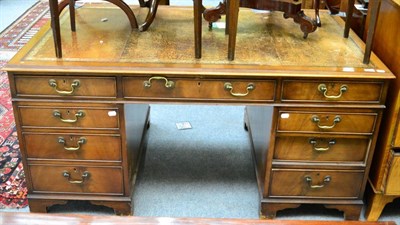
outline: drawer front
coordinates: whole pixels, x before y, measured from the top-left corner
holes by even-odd
[[[167,99],[172,98],[177,99],[208,100],[234,101],[242,99],[260,101],[273,101],[275,97],[276,82],[272,80],[270,81],[222,80],[214,80],[169,78],[168,81],[160,78],[154,79],[146,77],[133,78],[129,77],[125,77],[123,80],[123,90],[125,98],[152,99]]]
[[[25,96],[38,96],[64,97],[66,96],[81,97],[100,98],[111,97],[115,98],[117,94],[116,89],[116,79],[113,77],[101,77],[97,78],[81,77],[67,77],[47,76],[43,77],[33,76],[15,76],[16,95],[20,97]]]
[[[24,142],[28,160],[33,159],[43,159],[66,160],[98,160],[117,161],[121,161],[121,138],[119,135],[111,134],[102,135],[80,134],[55,134],[25,133],[24,131],[23,136]]]
[[[396,121],[396,124],[392,124],[395,125],[395,129],[392,142],[392,147],[396,148],[400,148],[400,118],[398,117]]]
[[[390,195],[400,195],[400,151],[398,150],[391,150],[389,157],[390,157],[388,163],[387,178],[385,186],[385,194]]]
[[[340,81],[336,82],[328,81],[320,81],[316,82],[312,81],[308,82],[296,80],[283,80],[282,101],[296,101],[327,102],[333,101],[334,102],[348,102],[379,103],[382,99],[383,83],[379,82],[354,82]]]
[[[302,161],[315,162],[353,162],[365,163],[366,157],[370,143],[370,139],[362,138],[339,138],[303,137],[281,136],[276,138],[274,154],[274,160]]]
[[[272,171],[270,186],[270,197],[294,197],[325,198],[358,198],[362,186],[364,173],[363,171],[357,171],[315,170],[296,170],[274,169]]]
[[[392,143],[392,147],[396,148],[400,148],[400,132],[398,124],[397,126],[394,137]]]
[[[123,188],[122,169],[118,167],[87,167],[59,166],[37,165],[30,165],[31,179],[32,180],[33,192],[66,193],[96,194],[115,195],[123,195]]]
[[[22,127],[57,128],[83,128],[118,129],[119,127],[118,112],[118,108],[106,108],[72,107],[62,107],[42,106],[44,107],[36,106],[17,106],[20,113],[20,119]]]
[[[373,133],[378,115],[375,113],[357,113],[335,112],[312,112],[290,111],[280,111],[278,122],[278,131],[285,132],[313,132],[336,133],[347,133],[368,134],[368,135]]]

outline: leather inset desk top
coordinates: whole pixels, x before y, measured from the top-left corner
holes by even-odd
[[[349,76],[368,78],[382,77],[382,73],[391,73],[373,54],[369,65],[362,64],[364,43],[352,33],[348,39],[343,37],[343,22],[341,18],[332,16],[326,11],[321,11],[322,27],[304,39],[297,24],[290,19],[286,20],[281,12],[256,11],[245,8],[240,8],[235,61],[227,60],[228,38],[224,29],[215,29],[208,31],[208,23],[203,20],[202,59],[194,59],[194,40],[193,11],[191,7],[176,7],[160,6],[156,19],[148,31],[140,32],[131,29],[125,14],[119,8],[103,4],[87,4],[77,10],[77,32],[71,32],[70,28],[68,10],[60,18],[63,59],[56,58],[50,25],[48,23],[7,66],[7,70],[35,70],[39,67],[54,72],[66,69],[78,72],[91,71],[97,73],[139,73],[216,75],[221,74],[227,75],[282,76],[292,76],[296,74],[305,77],[313,77],[318,74],[326,77]],[[138,21],[144,20],[146,9],[132,6]]]
[[[363,55],[362,50],[355,44],[353,39],[346,39],[342,37],[343,29],[334,18],[326,12],[321,13],[323,25],[318,31],[309,35],[308,39],[303,39],[303,35],[299,30],[298,25],[289,20],[284,19],[281,12],[256,12],[244,8],[240,8],[240,19],[237,38],[237,55],[235,61],[231,62],[226,59],[226,52],[220,49],[227,49],[227,37],[224,29],[214,29],[208,33],[208,24],[204,20],[203,35],[203,58],[197,61],[194,57],[193,15],[192,8],[174,8],[160,7],[153,25],[147,32],[132,31],[126,16],[117,8],[97,8],[91,5],[77,9],[77,30],[75,34],[70,31],[68,13],[64,14],[61,20],[62,32],[63,60],[72,61],[103,61],[108,62],[117,60],[122,62],[195,63],[199,61],[203,64],[207,63],[216,64],[253,64],[277,66],[342,66],[365,67],[360,60]],[[51,32],[48,32],[40,43],[26,59],[33,60],[56,60],[54,54]],[[139,20],[143,19],[145,9],[133,8]],[[94,56],[93,52],[102,53]]]

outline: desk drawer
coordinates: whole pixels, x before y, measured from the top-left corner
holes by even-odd
[[[134,78],[128,77],[123,78],[123,90],[125,98],[150,99],[175,99],[210,100],[233,101],[242,99],[260,101],[273,101],[275,97],[276,82],[272,80],[268,81],[238,80],[207,80],[199,79],[169,78],[151,77],[136,77]]]
[[[359,196],[363,181],[364,171],[338,170],[340,171],[332,170],[300,170],[278,169],[273,169],[272,172],[270,184],[270,197],[294,197],[325,198],[358,198]]]
[[[307,137],[303,136],[299,137],[287,136],[281,136],[276,138],[274,154],[274,160],[293,161],[303,161],[312,163],[315,162],[336,162],[340,163],[351,162],[365,163],[366,157],[369,147],[370,139],[366,138],[352,138],[332,137],[328,138],[314,137]]]
[[[30,127],[31,128],[35,127],[42,128],[68,128],[75,129],[79,128],[94,129],[96,128],[101,129],[119,129],[118,108],[109,108],[83,107],[39,106],[17,106],[20,113],[21,126],[24,128]]]
[[[16,96],[20,97],[25,96],[36,96],[67,97],[76,97],[105,98],[116,97],[116,79],[113,77],[71,77],[65,76],[61,77],[53,76],[45,76],[41,77],[35,76],[17,76],[14,77],[15,84]]]
[[[37,165],[30,165],[31,178],[34,193],[42,192],[55,193],[73,193],[90,194],[123,195],[123,188],[122,169],[119,167],[85,167],[81,166],[77,167],[69,166],[59,166]]]
[[[337,112],[325,112],[317,111],[319,112],[299,111],[280,111],[277,128],[279,132],[312,132],[335,133],[349,133],[369,135],[373,133],[377,118],[377,113],[359,113]]]
[[[69,134],[57,133],[59,134],[49,133],[44,134],[38,133],[27,133],[23,132],[23,138],[28,159],[41,159],[64,160],[98,160],[117,161],[121,161],[121,139],[119,135],[111,134],[100,135],[86,134]]]
[[[334,82],[330,81],[320,81],[316,82],[312,81],[307,82],[296,80],[283,80],[282,101],[302,101],[319,102],[323,101],[334,102],[351,102],[374,103],[378,103],[382,101],[383,83],[379,82],[359,82],[337,81]]]

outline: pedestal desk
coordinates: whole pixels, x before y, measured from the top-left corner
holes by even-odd
[[[84,200],[114,208],[116,214],[131,214],[133,205],[131,199],[141,151],[145,146],[150,110],[148,103],[170,103],[247,105],[244,122],[252,141],[254,162],[260,196],[260,213],[272,219],[278,210],[296,207],[302,204],[321,204],[344,211],[345,219],[358,219],[363,204],[362,200],[376,140],[378,135],[388,84],[395,77],[374,54],[369,65],[362,64],[364,44],[351,32],[349,39],[343,38],[343,22],[325,12],[320,13],[325,25],[307,39],[291,33],[298,26],[283,18],[281,13],[254,12],[246,9],[241,10],[237,39],[236,60],[226,60],[227,40],[224,29],[203,33],[203,58],[198,60],[193,57],[193,8],[159,7],[157,20],[146,33],[132,32],[128,21],[118,8],[93,4],[77,10],[77,33],[70,32],[67,14],[61,17],[63,59],[55,58],[51,31],[47,25],[5,66],[9,76],[14,110],[29,192],[28,196],[31,212],[45,212],[52,204],[63,204],[70,200]],[[208,24],[204,21],[202,25],[206,28]]]

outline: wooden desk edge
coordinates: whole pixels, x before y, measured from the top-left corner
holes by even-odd
[[[100,215],[96,216],[92,215],[62,214],[50,214],[14,212],[0,212],[0,221],[4,224],[39,224],[43,225],[50,224],[54,224],[58,222],[63,222],[63,224],[72,224],[77,225],[81,224],[106,223],[111,225],[118,224],[160,224],[167,223],[173,225],[189,225],[200,224],[204,225],[208,224],[217,225],[261,224],[270,225],[396,225],[395,221],[381,221],[377,222],[359,221],[334,221],[290,220],[275,220],[241,219],[234,219],[190,218],[153,217],[120,216],[114,216]]]

